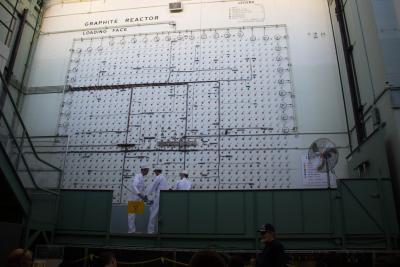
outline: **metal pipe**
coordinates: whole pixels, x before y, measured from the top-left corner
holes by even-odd
[[[34,44],[35,37],[37,32],[39,21],[40,20],[42,15],[41,11],[40,10],[37,14],[37,16],[34,28],[32,29],[34,30],[31,41],[29,47],[28,55],[27,55],[23,70],[23,74],[21,80],[19,84],[19,88],[17,88],[18,84],[14,87],[19,93],[16,100],[16,106],[19,107],[21,98],[25,93],[24,88],[24,84],[26,76],[27,71],[31,57]]]
[[[26,136],[30,146],[32,147],[32,151],[37,159],[44,164],[54,169],[61,171],[61,169],[45,161],[39,157],[33,145],[32,140],[31,140],[26,127],[24,123],[20,114],[19,113],[15,103],[10,92],[3,76],[1,72],[0,74],[0,77],[3,84],[3,88],[5,89],[5,94],[3,91],[2,94],[4,94],[4,98],[7,94],[9,97],[10,102],[15,112],[16,116],[17,116],[22,127],[26,132]],[[0,105],[0,110],[1,112],[2,108]]]
[[[31,139],[42,138],[67,138],[70,136],[66,135],[36,135],[34,136],[30,136]]]
[[[375,90],[374,85],[372,78],[373,76],[371,68],[371,65],[369,57],[367,50],[367,44],[364,32],[364,29],[361,29],[360,31],[361,37],[362,35],[363,44],[365,48],[364,50],[365,54],[365,58],[367,62],[367,66],[369,74],[369,82],[370,80],[372,94],[375,102],[376,98]],[[354,3],[357,10],[358,19],[361,26],[362,28],[362,20],[360,16],[360,10],[359,5],[357,0],[355,0]],[[366,30],[368,31],[372,30],[367,28]],[[365,1],[360,1],[363,2]]]
[[[0,6],[3,7],[3,8],[6,12],[12,16],[13,16],[14,12],[13,12],[8,9],[9,8],[5,6],[3,2],[0,2]]]
[[[10,23],[9,28],[11,28],[15,18],[15,14],[17,10],[17,5],[18,7],[19,0],[17,0],[14,5],[13,7],[12,14],[11,13],[12,17]],[[12,37],[12,33],[13,31],[9,31],[8,30],[6,37],[5,43],[7,46],[7,42],[9,38],[10,34],[10,32],[11,32],[11,36]],[[12,5],[11,3],[7,1],[7,2],[11,7]],[[11,38],[10,39],[11,40],[13,38]]]
[[[20,84],[19,90],[22,94],[23,95],[25,94],[24,89],[24,84],[27,72],[27,70],[29,66],[29,62],[30,62],[34,44],[36,33],[37,35],[37,30],[39,25],[39,21],[40,21],[43,14],[40,10],[37,14],[34,30],[30,44],[28,53],[26,61],[25,61],[23,74],[21,79]],[[19,106],[20,98],[19,96],[16,102],[17,107]]]
[[[10,27],[9,29],[9,26],[6,24],[1,20],[0,19],[0,24],[1,24],[6,28],[8,32],[11,32],[12,31]],[[6,39],[7,41],[7,36]]]
[[[43,188],[37,184],[35,179],[34,178],[32,173],[22,152],[20,146],[19,148],[17,140],[12,132],[12,130],[4,115],[2,111],[0,111],[0,119],[2,116],[5,125],[13,141],[14,142],[23,162],[26,167],[26,170],[32,182],[35,187],[36,188],[42,191],[44,191],[53,194],[58,195],[58,193],[51,190],[50,190]],[[17,168],[15,171],[18,172]],[[1,142],[0,145],[2,146]]]
[[[14,43],[10,57],[8,65],[6,69],[6,73],[5,80],[7,84],[10,82],[12,74],[13,74],[13,70],[18,52],[22,36],[23,31],[25,26],[25,24],[28,14],[29,9],[24,9],[23,11],[21,20],[18,29],[15,42]],[[0,103],[1,105],[1,100]]]
[[[348,114],[345,97],[344,90],[342,74],[340,66],[339,61],[338,51],[337,42],[333,25],[331,10],[329,6],[331,1],[330,0],[326,0],[328,1],[328,8],[330,16],[331,25],[333,38],[334,39],[334,43],[336,54],[336,58],[338,66],[339,75],[341,87],[343,103],[344,105],[345,116],[347,129],[348,141],[349,141],[350,153],[352,150],[352,143],[350,130]]]
[[[336,7],[335,10],[340,29],[343,48],[347,74],[349,81],[349,85],[355,122],[356,131],[358,143],[362,143],[362,142],[366,137],[365,124],[363,118],[363,105],[361,104],[360,95],[358,84],[357,77],[355,70],[354,62],[352,52],[353,47],[350,43],[350,40],[348,32],[347,23],[344,11],[344,8],[342,0],[335,0]]]
[[[18,155],[16,159],[16,170],[18,170],[21,157],[22,157],[24,145],[23,146],[24,140],[25,131],[23,129],[21,136],[20,142],[19,143],[19,147],[20,149]],[[9,128],[13,129],[13,125]],[[16,145],[17,146],[18,146],[17,142]]]

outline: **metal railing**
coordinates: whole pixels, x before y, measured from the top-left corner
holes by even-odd
[[[10,160],[20,179],[25,188],[30,188],[39,190],[58,195],[58,190],[60,186],[63,172],[61,167],[58,167],[54,164],[42,159],[37,152],[30,136],[14,101],[11,91],[8,86],[2,73],[0,73],[1,80],[0,93],[0,143]],[[56,177],[35,177],[35,171],[40,170],[39,174],[43,175],[43,171],[49,171]],[[51,190],[47,188],[57,189],[55,190]]]
[[[38,164],[31,164],[31,170],[35,176],[40,176],[45,179],[49,182],[53,181],[53,183],[47,185],[50,187],[60,189],[62,185],[62,181],[65,173],[64,171],[69,149],[69,136],[65,135],[51,135],[47,136],[30,136],[37,154],[44,160],[62,169],[61,178],[56,181],[52,179],[52,175],[56,174],[58,170],[51,168],[45,168]],[[33,153],[28,152],[24,154],[28,161],[35,158]],[[24,142],[24,147],[29,146],[28,142]]]

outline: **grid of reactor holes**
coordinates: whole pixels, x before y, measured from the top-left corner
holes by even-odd
[[[194,188],[200,190],[268,189],[291,188],[297,176],[297,159],[289,152],[295,141],[292,133],[296,132],[294,97],[292,90],[287,30],[285,26],[268,26],[236,29],[232,28],[147,34],[74,40],[67,77],[67,86],[72,89],[65,94],[59,125],[59,133],[70,135],[70,147],[66,162],[63,188],[114,189],[114,202],[125,202],[127,194],[126,186],[141,164],[162,165],[171,187],[175,184],[180,169],[187,168]],[[158,141],[178,141],[185,137],[196,144],[185,151],[178,147],[158,147]],[[131,144],[129,150],[125,150],[118,144]],[[150,184],[153,178],[151,174],[145,183]]]

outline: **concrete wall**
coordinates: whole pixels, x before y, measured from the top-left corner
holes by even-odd
[[[400,144],[398,110],[400,66],[399,54],[400,42],[400,2],[393,0],[384,1],[370,0],[344,0],[346,18],[348,25],[350,41],[353,48],[354,63],[362,102],[364,106],[367,136],[371,135],[377,129],[385,125],[384,134],[380,145],[385,145],[391,175],[394,179],[393,182],[397,191],[399,190],[400,172],[400,154],[397,149]],[[339,64],[343,79],[347,81],[345,65],[343,59],[343,51],[341,43],[340,34],[334,11],[335,5],[331,4],[331,11],[335,35],[339,49]],[[346,104],[352,137],[353,147],[357,146],[356,136],[348,87],[345,91]],[[374,109],[378,110],[381,121],[374,125]],[[387,164],[380,161],[371,161],[370,164]],[[367,140],[367,146],[371,140]]]
[[[289,138],[294,141],[289,149],[290,165],[293,172],[293,189],[311,186],[303,184],[301,156],[305,154],[312,142],[321,137],[327,137],[334,141],[339,148],[340,159],[336,171],[338,177],[348,177],[345,157],[348,153],[348,138],[343,99],[328,4],[325,0],[296,1],[292,0],[222,1],[183,1],[184,12],[170,13],[168,9],[168,1],[120,1],[98,1],[52,5],[46,10],[41,28],[41,34],[30,72],[28,94],[25,98],[23,113],[24,118],[32,135],[52,135],[59,134],[59,121],[64,97],[62,92],[66,84],[66,78],[71,55],[71,48],[74,42],[78,42],[80,38],[108,38],[122,34],[113,30],[123,29],[123,35],[163,32],[173,32],[181,30],[258,26],[283,24],[287,26],[290,60],[290,67],[292,72],[296,121],[298,127]],[[89,25],[99,21],[112,21],[106,25]],[[142,17],[142,21],[125,21],[127,17],[135,18]],[[157,23],[145,18],[158,16]],[[137,166],[128,170],[130,175],[137,170]],[[277,147],[278,150],[285,151],[283,147]],[[95,186],[108,186],[99,184]],[[118,21],[114,22],[115,17]]]

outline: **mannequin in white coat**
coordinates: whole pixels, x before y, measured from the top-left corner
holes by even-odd
[[[148,225],[148,233],[150,234],[155,233],[156,228],[158,220],[159,202],[160,194],[160,190],[167,190],[168,188],[168,184],[166,178],[161,174],[162,172],[161,168],[157,167],[154,171],[154,172],[156,176],[152,184],[148,187],[146,191],[146,195],[151,195],[149,194],[155,193],[155,197],[154,198],[153,203],[150,207],[150,213]]]
[[[175,189],[178,190],[190,190],[192,186],[191,182],[188,179],[188,172],[186,170],[182,170],[179,175],[180,175],[180,180],[176,182]]]
[[[137,201],[143,199],[143,195],[145,190],[144,177],[148,174],[149,170],[149,167],[145,166],[141,166],[140,169],[141,167],[140,173],[136,174],[133,179],[129,187],[128,200],[129,201]],[[133,214],[128,214],[128,233],[132,233],[136,232],[136,228],[135,223],[136,214],[132,213]]]

